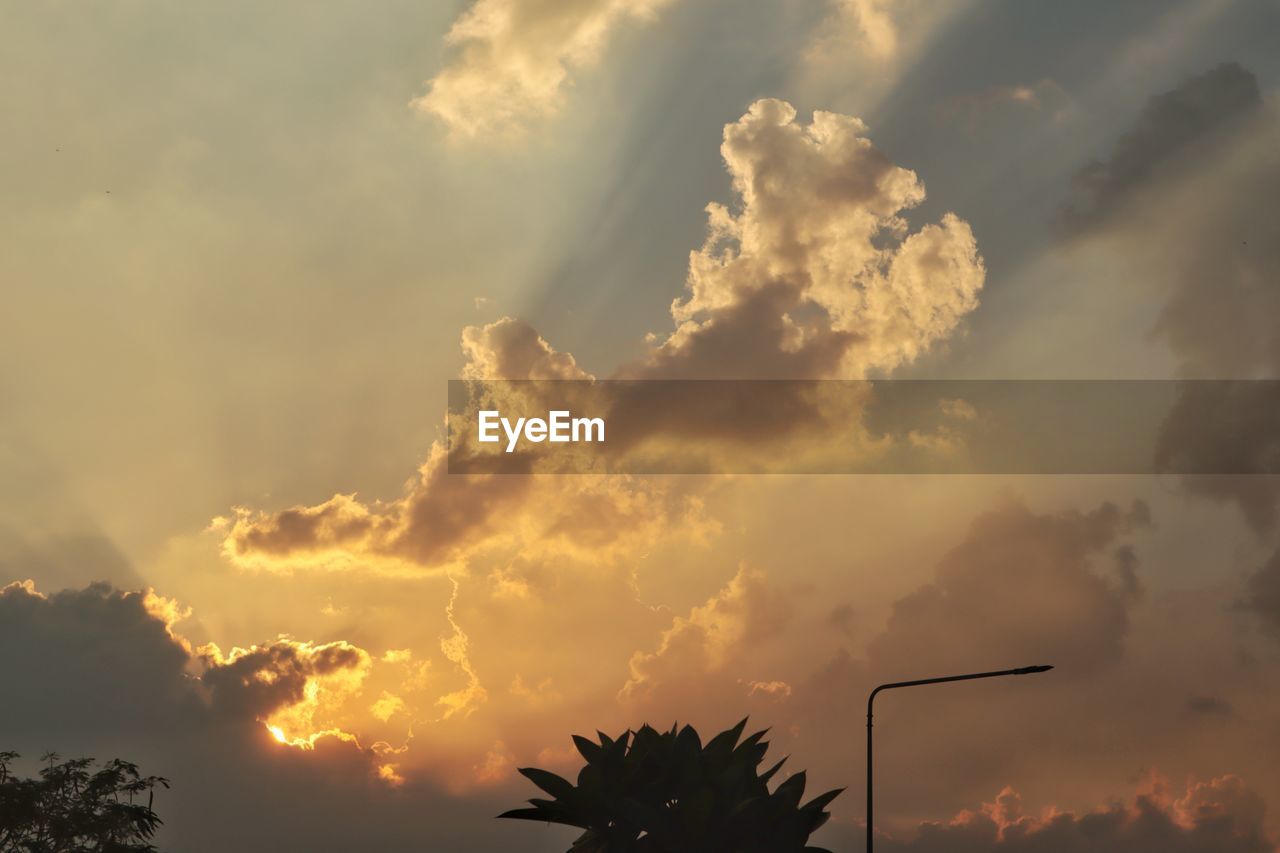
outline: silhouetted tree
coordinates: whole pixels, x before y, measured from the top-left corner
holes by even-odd
[[[156,850],[150,841],[162,821],[152,809],[155,787],[169,787],[166,779],[155,776],[142,777],[136,765],[115,758],[93,771],[94,760],[86,758],[64,761],[52,752],[42,757],[47,763],[36,778],[22,778],[13,774],[11,766],[18,753],[0,751],[0,851],[18,853],[139,853]]]
[[[508,811],[499,817],[558,823],[585,829],[570,848],[570,853],[808,853],[828,853],[820,848],[805,846],[810,835],[830,818],[825,808],[842,790],[832,790],[801,806],[806,779],[803,772],[792,775],[770,792],[768,785],[786,759],[761,774],[758,770],[768,748],[764,730],[739,741],[747,723],[746,719],[703,745],[696,731],[690,726],[661,733],[647,725],[614,739],[598,732],[599,743],[574,735],[574,742],[586,762],[575,785],[553,773],[530,767],[519,771],[554,799],[529,799],[531,807]]]

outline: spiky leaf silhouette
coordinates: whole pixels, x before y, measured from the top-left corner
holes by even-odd
[[[598,743],[575,734],[573,741],[586,763],[578,773],[576,785],[554,773],[530,767],[519,771],[554,799],[531,798],[530,807],[508,811],[498,817],[564,824],[585,830],[570,847],[570,853],[781,853],[829,853],[806,844],[810,835],[830,818],[826,808],[843,789],[832,790],[801,805],[807,777],[801,771],[769,790],[768,784],[784,764],[785,758],[763,773],[758,772],[767,752],[766,729],[744,738],[746,719],[704,744],[691,725],[660,732],[647,725],[613,739],[598,731]]]

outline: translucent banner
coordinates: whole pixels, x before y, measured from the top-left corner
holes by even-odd
[[[1103,474],[1270,475],[1280,473],[1280,381],[1270,380],[905,380],[649,381],[605,380],[597,381],[450,381],[448,426],[449,472],[456,474],[750,474],[763,473],[888,474]]]

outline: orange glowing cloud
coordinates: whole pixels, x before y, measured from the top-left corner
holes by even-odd
[[[1265,807],[1261,798],[1238,778],[1230,775],[1201,782],[1189,782],[1181,797],[1173,795],[1164,779],[1153,774],[1128,803],[1115,802],[1082,814],[1049,807],[1037,815],[1024,814],[1022,798],[1011,788],[1005,788],[994,800],[973,811],[963,811],[950,821],[922,823],[915,838],[907,842],[885,837],[883,847],[903,853],[931,853],[961,849],[1014,850],[1029,853],[1082,853],[1099,850],[1138,853],[1185,853],[1212,850],[1216,853],[1273,853],[1277,846],[1264,827]]]

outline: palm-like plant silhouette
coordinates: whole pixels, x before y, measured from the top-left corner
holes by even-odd
[[[768,785],[786,759],[760,774],[759,769],[768,748],[763,730],[740,741],[747,719],[704,744],[690,725],[661,733],[647,725],[613,739],[598,731],[599,742],[575,735],[573,739],[585,762],[575,785],[553,773],[533,767],[519,771],[553,799],[530,799],[531,807],[508,811],[499,817],[558,823],[585,829],[570,848],[570,853],[811,853],[828,853],[820,848],[807,846],[808,837],[830,817],[825,808],[843,789],[828,791],[801,806],[806,780],[804,772],[792,775],[770,792]]]

